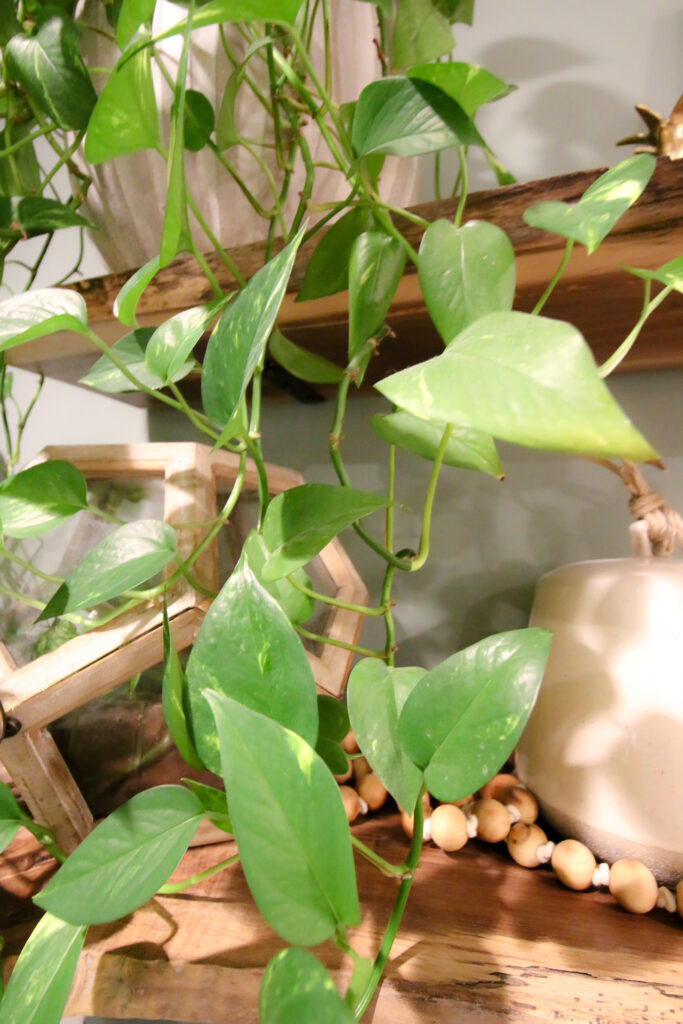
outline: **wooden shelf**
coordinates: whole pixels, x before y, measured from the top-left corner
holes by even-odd
[[[660,157],[654,175],[638,204],[625,215],[595,254],[590,257],[577,245],[562,280],[545,308],[548,315],[573,321],[589,342],[601,362],[627,334],[639,315],[642,298],[642,281],[620,270],[621,266],[656,267],[683,253],[683,163]],[[518,280],[515,308],[530,311],[559,262],[565,240],[527,226],[521,216],[527,207],[542,200],[576,201],[602,171],[593,170],[472,194],[466,206],[465,219],[486,219],[506,229],[516,250]],[[294,300],[317,238],[301,249],[278,322],[292,340],[343,364],[346,347],[346,293],[300,304]],[[368,382],[438,353],[443,349],[424,307],[414,267],[407,267],[388,319],[398,338],[385,342],[367,377]],[[157,324],[180,310],[213,297],[194,260],[182,258],[161,271],[144,294],[138,309],[141,326]],[[65,332],[9,350],[5,357],[12,363],[74,384],[98,355],[86,339]],[[623,368],[634,370],[671,368],[682,365],[683,295],[673,294],[649,320]],[[112,317],[113,300],[130,273],[85,280],[74,287],[85,297],[93,327],[109,344],[126,330]],[[262,264],[263,245],[255,244],[229,251],[247,278]],[[456,202],[449,200],[415,206],[415,211],[430,221],[454,215]],[[208,259],[223,288],[230,288],[235,282],[214,253]],[[419,244],[421,229],[411,222],[403,222],[401,229],[414,246]]]
[[[680,917],[658,909],[646,917],[628,915],[604,892],[575,893],[563,888],[547,868],[530,871],[514,866],[503,849],[473,842],[454,856],[426,847],[386,976],[368,1018],[377,1024],[540,1024],[551,1020],[563,1024],[651,1024],[679,1020],[683,996],[683,947]],[[208,1024],[255,1024],[259,981],[265,965],[283,944],[258,915],[249,899],[241,871],[237,866],[182,894],[156,898],[120,923],[90,928],[66,1012],[144,1020],[160,1018]],[[20,885],[24,896],[44,883],[53,867],[23,833],[0,860],[0,885],[5,891],[0,929],[4,933],[6,973],[31,927],[19,920],[17,899],[8,895]],[[350,937],[355,948],[367,955],[375,953],[393,903],[397,884],[357,859],[363,922]],[[404,858],[407,846],[396,814],[369,820],[353,830],[367,843],[394,863]],[[190,850],[174,877],[182,878],[218,862],[233,850],[231,843]],[[350,966],[329,942],[317,950],[342,986]]]

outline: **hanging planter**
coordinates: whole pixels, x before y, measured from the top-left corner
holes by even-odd
[[[632,510],[645,518],[631,526],[633,553],[632,558],[586,562],[561,567],[543,576],[537,587],[530,624],[553,629],[551,653],[538,700],[518,747],[516,764],[520,777],[536,794],[545,817],[563,835],[579,839],[609,863],[624,857],[644,861],[662,883],[677,882],[683,874],[683,814],[679,791],[683,768],[683,561],[661,557],[672,551],[674,538],[683,536],[681,520],[649,488],[634,466],[626,464],[618,470],[633,493]]]
[[[161,703],[161,664],[163,660],[163,611],[159,601],[146,603],[17,667],[3,648],[1,695],[3,710],[15,726],[0,743],[0,757],[34,816],[54,831],[61,846],[70,851],[92,827],[93,818],[105,815],[140,789],[193,774],[175,749],[165,723]],[[100,480],[124,490],[134,482],[146,492],[157,490],[158,515],[176,529],[179,556],[185,560],[203,539],[216,514],[216,495],[234,483],[240,460],[229,452],[212,452],[203,445],[181,443],[48,448],[35,460],[61,459],[76,465],[90,485]],[[310,643],[306,652],[319,691],[336,696],[342,695],[353,654],[335,641],[352,645],[360,632],[361,613],[336,606],[315,621],[316,633],[334,643]],[[337,539],[333,540],[307,568],[320,591],[352,605],[367,601],[366,589]],[[203,589],[215,593],[233,569],[249,527],[241,526],[237,515],[193,564],[194,578]],[[211,601],[182,580],[166,591],[169,626],[175,647],[181,652],[193,644]],[[272,495],[304,482],[293,470],[268,465],[268,480]],[[256,469],[248,463],[244,483],[245,504],[258,484]],[[82,529],[93,543],[92,520],[87,516]]]
[[[90,167],[80,156],[75,162],[93,178],[81,211],[98,228],[90,235],[112,273],[140,266],[157,254],[163,226],[167,187],[166,162],[151,148]],[[201,198],[202,212],[211,231],[224,246],[253,243],[265,238],[269,224],[245,200],[238,183],[206,145],[197,152],[186,152],[186,176],[192,196]],[[375,7],[349,0],[331,0],[328,27],[335,44],[331,52],[332,98],[338,105],[356,98],[367,84],[380,76],[380,64],[374,40],[377,30]],[[237,175],[244,180],[261,207],[268,209],[274,200],[268,179],[269,173],[280,187],[283,178],[272,145],[273,120],[250,89],[241,85],[236,96],[234,115],[236,132],[255,143],[267,168],[267,174],[244,145],[230,145],[224,151]],[[217,117],[233,67],[222,41],[238,63],[243,60],[248,46],[236,25],[202,27],[193,31],[187,86],[207,99]],[[113,67],[120,52],[105,36],[112,33],[100,0],[86,0],[83,6],[83,19],[106,34],[86,33],[80,46],[87,66]],[[403,208],[417,202],[417,162],[389,156],[382,169],[380,190],[384,201]],[[330,166],[317,166],[312,201],[333,203],[348,196],[349,186],[344,174]],[[296,161],[283,211],[285,221],[290,224],[307,173],[300,155]],[[158,66],[153,67],[154,91],[162,127],[169,124],[173,97]],[[187,9],[162,0],[155,7],[154,34],[159,35],[182,19]],[[314,121],[303,129],[313,162],[330,163],[331,157]],[[182,35],[176,35],[157,43],[158,58],[173,72],[182,51]],[[310,49],[311,59],[319,70],[324,64],[323,26],[319,17]],[[266,66],[250,62],[250,74],[263,94],[269,91]],[[194,239],[202,252],[211,246],[207,237],[195,222],[191,226]],[[141,201],[140,183],[144,181],[144,205]]]

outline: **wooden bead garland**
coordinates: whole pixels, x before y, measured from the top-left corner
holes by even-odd
[[[550,843],[545,833],[536,823],[538,805],[534,796],[512,774],[500,773],[483,786],[478,795],[467,800],[441,804],[432,810],[429,794],[423,796],[424,818],[423,842],[432,841],[445,852],[454,852],[462,848],[471,837],[491,843],[505,841],[511,857],[521,866],[532,868],[549,863],[560,882],[568,888],[578,891],[594,887],[607,887],[620,906],[631,913],[644,914],[658,907],[683,916],[683,879],[678,882],[675,892],[658,884],[650,869],[635,859],[622,859],[611,865],[597,862],[592,852],[581,842],[571,839]],[[359,814],[382,807],[388,796],[387,791],[370,769],[365,758],[358,758],[360,771],[353,765],[357,792],[349,786],[341,786],[347,816],[351,823]],[[401,810],[401,826],[408,837],[412,837],[413,817]],[[346,751],[352,752],[355,742],[350,733],[344,744]]]

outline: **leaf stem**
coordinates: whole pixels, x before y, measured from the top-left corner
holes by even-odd
[[[643,326],[651,314],[666,298],[673,289],[672,285],[665,286],[653,299],[649,301],[650,289],[650,280],[645,283],[643,306],[640,317],[629,334],[615,351],[598,369],[598,374],[603,378],[609,375],[618,366],[628,353],[637,339]]]
[[[299,581],[293,573],[287,577],[288,582],[296,589],[307,596],[321,603],[351,611],[369,616],[380,617],[387,613],[387,607],[381,606],[372,608],[364,605],[360,605],[339,600],[320,593],[306,586]]]
[[[358,1021],[367,1008],[380,981],[401,921],[413,882],[415,872],[418,866],[422,848],[424,811],[422,805],[422,792],[420,792],[414,814],[413,835],[408,856],[405,863],[406,868],[410,873],[405,875],[402,879],[397,897],[378,952],[375,958],[371,975],[359,996],[353,1009],[354,1015]]]
[[[416,571],[424,565],[429,553],[432,511],[440,470],[447,445],[453,430],[453,424],[446,424],[432,467],[424,505],[420,546],[415,558],[412,560],[411,571]]]
[[[468,194],[468,171],[465,147],[460,144],[457,148],[457,152],[459,163],[459,173],[460,191],[459,200],[454,219],[454,225],[457,229],[460,227]]]
[[[538,315],[552,293],[568,263],[573,249],[574,243],[574,239],[568,239],[566,243],[564,252],[560,262],[556,270],[543,293],[532,311],[532,315]]]
[[[383,858],[376,853],[355,836],[351,833],[351,843],[361,856],[374,866],[378,868],[384,876],[403,878],[407,877],[412,871],[405,862],[395,866]]]
[[[238,852],[213,866],[176,883],[167,883],[160,888],[157,894],[165,895],[181,892],[192,886],[207,880],[240,860],[240,856]]]
[[[312,641],[341,648],[347,650],[369,657],[383,660],[385,657],[385,652],[362,647],[323,635],[314,633],[299,625],[295,625],[296,631],[303,637]]]

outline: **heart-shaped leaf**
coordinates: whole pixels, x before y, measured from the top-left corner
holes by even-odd
[[[53,9],[33,37],[17,33],[7,44],[4,55],[8,75],[22,86],[28,94],[54,121],[60,128],[78,130],[86,127],[96,101],[95,91],[79,52],[80,31],[68,14]]]
[[[187,676],[191,734],[200,757],[213,772],[220,772],[219,746],[212,714],[202,695],[207,688],[217,691],[275,719],[286,727],[303,736],[311,745],[315,744],[318,728],[318,718],[314,680],[303,646],[283,610],[256,579],[243,557],[206,614],[187,664]]]
[[[262,357],[279,309],[302,237],[303,228],[288,245],[253,276],[223,313],[209,341],[203,365],[202,380],[202,401],[207,417],[223,427],[231,420]]]
[[[371,230],[373,223],[373,216],[367,208],[357,207],[350,210],[332,224],[320,240],[307,264],[305,275],[296,302],[322,297],[346,290],[349,285],[349,262],[354,242],[361,233]]]
[[[299,945],[316,945],[332,935],[341,924],[356,925],[360,918],[349,830],[338,787],[324,763],[306,741],[277,722],[221,694],[206,691],[206,699],[213,712],[219,737],[222,768],[234,831],[246,880],[256,903],[266,920],[286,941]]]
[[[182,48],[175,83],[170,136],[167,161],[166,200],[159,256],[162,268],[183,251],[191,251],[192,243],[188,214],[185,178],[185,100],[187,88],[187,77],[191,39],[191,25],[189,22],[185,29]]]
[[[447,801],[459,799],[475,791],[499,769],[515,746],[534,704],[543,675],[550,647],[551,631],[543,629],[524,629],[499,634],[485,639],[452,656],[423,676],[404,703],[399,722],[399,740],[415,764],[424,769],[427,790],[438,799]]]
[[[628,272],[645,279],[655,280],[679,292],[683,292],[683,256],[679,256],[657,268],[653,270],[627,267]]]
[[[162,704],[165,721],[179,754],[187,764],[202,771],[205,767],[198,755],[189,733],[184,703],[187,688],[184,671],[170,631],[166,605],[164,602],[163,617],[164,668],[162,684]]]
[[[377,334],[383,325],[405,265],[405,253],[400,241],[379,232],[363,232],[353,243],[349,268],[349,334],[348,349],[349,363],[356,362],[357,374],[354,382],[359,387],[372,354],[368,352],[361,357],[361,351],[366,342]]]
[[[123,917],[150,899],[167,880],[180,861],[203,815],[202,806],[194,794],[182,786],[164,785],[139,793],[112,813],[84,839],[34,901],[45,910],[72,924],[85,925],[105,923]]]
[[[444,219],[431,224],[424,233],[419,252],[418,274],[421,290],[429,313],[442,339],[447,345],[465,328],[487,313],[512,310],[516,283],[516,274],[514,250],[505,232],[493,224],[482,221],[470,221],[459,229]]]
[[[0,783],[0,852],[4,851],[14,838],[22,822],[22,814],[16,800],[9,787],[5,783]]]
[[[156,4],[156,0],[121,0],[116,21],[116,36],[119,47],[123,50],[140,27],[144,25],[150,30]]]
[[[429,82],[440,89],[458,104],[471,119],[481,106],[501,98],[516,90],[517,86],[508,84],[489,71],[479,66],[461,62],[449,62],[412,66],[408,72],[409,77]]]
[[[333,363],[325,358],[302,348],[292,342],[281,333],[278,329],[274,328],[269,338],[268,349],[271,358],[293,376],[311,383],[325,383],[338,384],[344,376],[344,371]]]
[[[26,196],[16,202],[14,208],[14,218],[26,234],[34,235],[72,226],[95,227],[87,219],[75,212],[73,208],[58,201],[40,196]]]
[[[186,367],[194,365],[189,359],[195,346],[219,311],[227,300],[223,299],[217,302],[207,304],[182,311],[163,323],[152,332],[144,352],[145,365],[148,371],[157,378],[165,382],[179,380],[178,374],[188,372]]]
[[[94,165],[122,155],[160,146],[158,116],[152,76],[150,49],[148,44],[131,56],[125,54],[107,80],[89,120],[84,148],[86,159]],[[142,39],[150,37],[147,32]]]
[[[86,335],[88,328],[87,313],[84,301],[76,292],[64,289],[47,288],[22,293],[0,302],[0,351],[4,351],[37,337],[42,337],[63,330],[69,330]]]
[[[139,328],[122,337],[111,346],[111,350],[140,383],[151,389],[160,389],[167,383],[166,379],[151,371],[147,365],[147,350],[152,338],[156,332],[154,328]],[[111,360],[108,355],[102,355],[78,382],[103,392],[111,394],[134,392],[139,389]],[[185,377],[196,365],[193,360],[188,360],[178,366],[170,380],[177,381]]]
[[[307,484],[289,489],[273,498],[267,509],[263,527],[263,537],[270,556],[263,570],[263,580],[274,580],[287,575],[310,561],[342,530],[370,513],[386,506],[386,500],[376,495],[351,488],[324,484]]]
[[[439,356],[395,374],[375,386],[392,402],[421,418],[456,423],[516,443],[532,447],[600,456],[618,456],[634,461],[646,461],[659,457],[626,417],[598,375],[593,357],[581,334],[570,324],[518,312],[494,313],[480,319],[458,335],[454,342]]]
[[[177,556],[177,542],[175,532],[167,524],[154,520],[140,520],[117,528],[96,545],[79,563],[54,594],[36,621],[42,620],[83,608],[90,608],[113,598],[153,577]]]
[[[624,161],[604,174],[588,188],[579,201],[575,204],[553,201],[537,203],[524,212],[524,219],[527,224],[584,244],[589,254],[593,252],[612,229],[627,209],[635,203],[644,190],[655,168],[655,158],[647,154],[639,154]]]
[[[159,256],[153,258],[136,271],[125,283],[116,297],[113,307],[114,316],[122,323],[127,326],[136,326],[136,309],[141,296],[160,268]]]
[[[249,566],[258,581],[278,603],[292,623],[299,624],[310,618],[315,608],[315,600],[300,591],[285,578],[267,581],[263,579],[263,568],[270,555],[262,534],[254,530],[248,536],[243,547],[243,551],[247,558]],[[303,585],[312,590],[312,582],[303,569],[297,569],[292,575]]]
[[[325,694],[318,694],[317,698],[319,719],[319,730],[316,751],[326,764],[333,774],[342,775],[348,770],[348,759],[341,743],[349,731],[350,725],[348,712],[345,705],[339,700]]]
[[[3,1024],[60,1024],[86,934],[86,928],[68,923],[46,913],[36,926],[21,952],[10,977],[1,1005]]]
[[[193,792],[202,805],[206,818],[227,834],[232,835],[232,826],[229,816],[226,794],[224,790],[213,787],[189,778],[184,778],[180,780]]]
[[[76,512],[87,507],[87,485],[82,473],[70,463],[62,460],[52,460],[31,467],[8,478],[0,484],[0,520],[3,535],[19,538],[39,535],[59,525]]]
[[[277,954],[269,963],[263,976],[259,992],[259,1021],[263,1024],[303,1024],[307,1022],[318,1022],[326,1024],[353,1024],[356,1018],[347,1004],[342,1000],[329,974],[324,967],[313,955],[302,949],[288,948]]]
[[[388,415],[376,414],[371,417],[371,425],[376,434],[387,442],[433,462],[441,442],[446,423],[419,419],[410,413],[400,411]],[[482,432],[455,426],[443,454],[443,463],[455,467],[480,471],[502,480],[504,475],[492,437]]]
[[[399,805],[408,813],[413,813],[422,783],[422,773],[406,753],[399,738],[399,717],[406,700],[425,673],[421,668],[390,668],[376,659],[364,659],[355,666],[349,679],[348,690],[348,704],[351,726],[358,743],[374,772]]]
[[[358,156],[366,156],[373,153],[384,153],[402,156],[411,156],[438,151],[458,145],[484,145],[484,141],[461,107],[443,92],[428,82],[392,76],[371,83],[365,87],[359,97],[353,124],[352,141]]]
[[[431,0],[401,0],[396,13],[392,38],[392,67],[397,70],[404,70],[422,62],[435,60],[449,53],[455,44],[448,19],[435,7]]]
[[[207,144],[214,130],[215,122],[215,114],[210,100],[202,93],[192,89],[188,89],[185,96],[184,127],[184,147],[191,152],[198,152]]]

